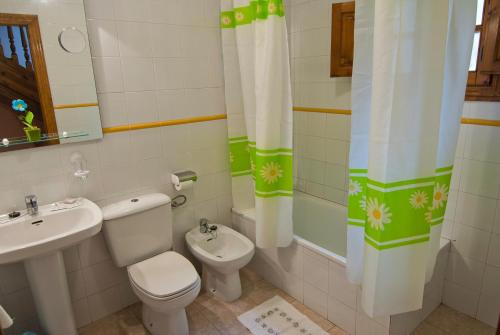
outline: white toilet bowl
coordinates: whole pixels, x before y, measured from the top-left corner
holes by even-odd
[[[143,303],[143,322],[147,329],[154,335],[185,334],[189,333],[185,308],[194,301],[200,291],[201,281],[194,267],[188,260],[178,253],[169,251],[129,266],[127,270],[133,291]]]
[[[241,296],[241,284],[239,274],[239,270],[246,265],[250,261],[254,254],[255,250],[254,244],[247,238],[241,234],[223,225],[215,225],[217,228],[216,233],[201,233],[199,228],[194,228],[186,234],[186,241],[189,249],[194,256],[203,263],[203,283],[206,289],[211,292],[224,301],[233,301],[237,299]]]
[[[128,276],[133,290],[137,296],[143,303],[143,323],[152,335],[189,335],[188,323],[185,308],[194,301],[200,291],[201,280],[194,266],[183,256],[171,250],[173,246],[172,211],[169,197],[163,194],[154,193],[143,195],[111,204],[102,208],[104,221],[103,230],[111,255],[116,266],[121,267],[127,267]]]

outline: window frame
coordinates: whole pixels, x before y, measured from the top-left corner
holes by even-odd
[[[476,71],[469,71],[467,83],[467,87],[465,97],[465,101],[500,101],[500,75],[482,72],[480,69],[484,69],[484,51],[486,43],[496,43],[498,36],[496,35],[487,34],[488,25],[492,10],[492,6],[495,6],[494,1],[498,7],[500,0],[485,0],[483,8],[482,20],[480,25],[476,25],[475,32],[480,32],[480,38],[477,56]]]

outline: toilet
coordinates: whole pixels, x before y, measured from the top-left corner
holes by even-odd
[[[239,270],[250,262],[255,252],[255,245],[246,237],[232,229],[223,225],[211,224],[212,232],[203,232],[197,227],[186,233],[185,237],[188,248],[195,257],[203,263],[203,283],[206,290],[212,293],[218,298],[224,301],[229,302],[236,300],[241,296],[242,292]]]
[[[109,205],[102,208],[103,216],[103,230],[105,238],[114,262],[119,267],[127,267],[128,276],[133,290],[137,296],[143,303],[143,322],[146,328],[154,335],[188,335],[189,331],[185,308],[194,301],[199,293],[201,285],[201,280],[193,265],[183,256],[171,250],[173,244],[171,200],[166,194],[156,193],[136,197]]]

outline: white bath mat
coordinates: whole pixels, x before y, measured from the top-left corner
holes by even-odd
[[[279,296],[275,296],[260,305],[245,313],[239,316],[238,320],[254,335],[328,335],[326,332],[287,302]]]

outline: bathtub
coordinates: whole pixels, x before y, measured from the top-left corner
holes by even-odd
[[[423,308],[417,311],[381,318],[370,319],[360,308],[361,288],[348,282],[345,271],[346,261],[346,218],[347,210],[344,206],[300,192],[294,191],[294,211],[293,215],[294,239],[290,246],[286,248],[257,249],[254,257],[249,266],[267,280],[310,308],[351,334],[362,335],[367,334],[408,335],[441,303],[443,286],[450,244],[448,240],[442,239],[433,278],[425,287]],[[248,209],[233,209],[232,227],[255,242],[255,208]]]

